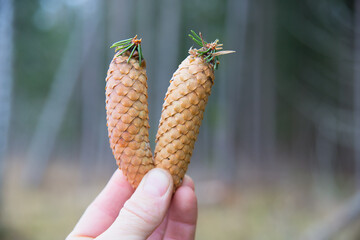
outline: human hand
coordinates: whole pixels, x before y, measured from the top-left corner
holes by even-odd
[[[135,192],[127,181],[125,177],[120,170],[116,171],[106,186],[93,202],[89,206],[66,240],[114,240],[118,239],[141,240],[148,239],[152,240],[163,239],[176,239],[189,240],[194,239],[196,226],[197,214],[197,202],[194,190],[194,184],[190,177],[185,176],[182,186],[178,188],[173,197],[173,183],[171,175],[163,169],[155,168],[145,175]]]

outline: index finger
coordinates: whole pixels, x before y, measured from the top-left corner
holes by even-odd
[[[74,229],[70,234],[66,240],[87,239],[91,239],[96,237],[102,233],[109,228],[114,221],[118,215],[126,200],[128,200],[132,194],[133,194],[134,190],[128,182],[126,178],[121,171],[122,170],[117,169],[105,187],[102,191],[96,198],[88,207]]]

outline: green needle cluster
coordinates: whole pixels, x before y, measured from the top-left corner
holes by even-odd
[[[119,56],[126,52],[127,51],[131,51],[128,59],[127,61],[128,63],[134,54],[136,50],[138,52],[139,60],[139,62],[140,66],[143,58],[141,46],[141,39],[137,39],[137,34],[135,37],[119,41],[114,43],[110,48],[114,48],[115,46],[115,51],[119,51],[122,50],[116,55]]]
[[[214,69],[217,69],[219,63],[218,58],[219,57],[212,55],[222,48],[217,48],[219,40],[217,39],[212,43],[209,44],[209,43],[204,40],[201,33],[198,34],[192,30],[191,29],[191,34],[188,35],[193,41],[201,47],[201,49],[197,50],[199,56],[206,56],[203,58],[207,61],[205,62],[211,63],[214,65]]]

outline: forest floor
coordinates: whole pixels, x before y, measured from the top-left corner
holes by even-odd
[[[289,170],[286,176],[266,173],[267,177],[257,178],[246,176],[260,176],[259,172],[250,168],[236,183],[230,186],[209,176],[208,180],[204,177],[194,179],[199,202],[199,216],[196,240],[225,239],[244,239],[267,240],[298,239],[310,228],[323,219],[332,214],[351,196],[350,185],[344,180],[339,180],[335,188],[317,184],[310,178],[308,173]],[[12,161],[7,170],[2,203],[3,212],[1,219],[5,226],[0,231],[0,239],[9,240],[63,240],[73,227],[87,206],[95,197],[105,185],[111,174],[93,174],[90,180],[79,180],[79,168],[66,164],[52,164],[46,175],[46,181],[38,188],[26,187],[21,178],[21,165],[16,161]],[[343,240],[358,239],[360,222],[350,226],[334,239]],[[206,176],[205,172],[198,175]],[[190,172],[195,175],[196,170]]]

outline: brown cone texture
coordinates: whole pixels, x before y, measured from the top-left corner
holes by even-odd
[[[179,66],[170,81],[170,85],[166,94],[156,139],[156,144],[154,156],[155,165],[169,171],[173,177],[175,188],[179,187],[186,172],[199,131],[204,112],[213,83],[214,77],[213,65],[205,62],[203,58],[189,55]]]
[[[115,55],[109,67],[106,80],[106,106],[108,133],[110,145],[117,164],[127,178],[131,185],[136,188],[145,174],[154,167],[149,141],[149,136],[148,132],[149,126],[148,120],[147,85],[147,77],[145,67],[145,61],[143,61],[141,67],[137,58],[133,58],[127,63],[129,53],[127,52],[117,58]]]

